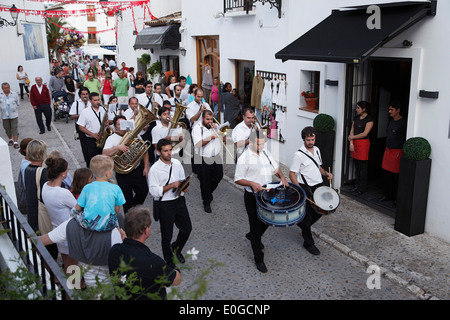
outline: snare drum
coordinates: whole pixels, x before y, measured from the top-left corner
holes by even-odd
[[[330,187],[325,186],[321,186],[314,191],[313,198],[314,203],[311,202],[311,205],[316,212],[323,215],[327,215],[335,212],[340,203],[340,199],[339,195],[335,190]]]
[[[288,187],[281,186],[270,190],[261,190],[256,194],[257,210],[257,214],[259,219],[266,224],[278,227],[286,227],[294,225],[301,221],[305,216],[305,205],[306,195],[303,189],[297,185],[290,183]]]

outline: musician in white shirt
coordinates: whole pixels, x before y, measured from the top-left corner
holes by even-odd
[[[245,190],[244,195],[244,201],[249,221],[250,231],[245,237],[250,240],[256,266],[259,271],[263,273],[267,272],[267,268],[264,262],[264,255],[262,248],[261,238],[268,226],[259,219],[257,215],[257,207],[255,193],[262,190],[262,186],[272,182],[273,175],[276,175],[284,186],[289,186],[288,182],[281,171],[277,163],[268,150],[264,148],[266,141],[265,131],[259,130],[251,133],[249,138],[250,142],[249,146],[238,159],[236,166],[234,180],[236,184],[244,186]]]
[[[134,170],[126,174],[123,174],[116,172],[116,180],[124,195],[126,202],[123,206],[124,212],[125,214],[134,206],[143,204],[147,196],[148,192],[147,178],[149,173],[149,156],[147,151],[141,161]],[[120,142],[127,131],[120,129],[120,123],[127,118],[123,115],[118,115],[113,119],[113,124],[115,129],[115,133],[109,136],[105,142],[102,154],[111,157],[120,152],[126,153],[129,151],[129,147],[123,143]]]
[[[187,110],[186,108],[185,114],[190,123],[190,124],[193,129],[196,124],[201,124],[202,122],[202,113],[206,110],[208,110],[213,111],[207,103],[202,101],[203,99],[204,94],[203,89],[199,88],[197,88],[194,92],[195,96],[194,101],[187,105]]]
[[[99,133],[103,119],[104,115],[106,111],[101,105],[101,100],[99,94],[94,92],[90,94],[90,99],[91,107],[88,107],[81,111],[80,115],[77,121],[78,127],[79,125],[79,130],[85,134],[87,138],[83,141],[80,140],[80,142],[85,144],[87,154],[86,163],[87,167],[89,167],[90,159],[95,156],[102,153],[102,149],[96,147],[96,142],[100,137]],[[110,124],[107,121],[106,125]]]
[[[181,93],[182,89],[180,85],[176,84],[174,87],[173,91],[175,95],[168,100],[171,102],[172,107],[175,107],[176,103],[183,104],[183,100],[181,97]],[[174,111],[173,109],[172,111]]]
[[[330,180],[332,179],[333,175],[322,168],[322,161],[320,151],[316,146],[314,146],[317,133],[314,127],[306,127],[302,130],[301,135],[304,143],[300,149],[294,153],[294,157],[290,168],[289,177],[292,183],[300,186],[305,192],[308,199],[313,199],[314,191],[319,187],[323,185],[323,180],[322,176],[326,176]],[[319,255],[320,253],[319,249],[315,246],[311,231],[311,226],[320,219],[321,215],[314,210],[309,201],[306,201],[306,210],[305,218],[297,224],[301,228],[304,241],[303,245],[307,251],[314,255]]]
[[[89,100],[89,89],[85,87],[81,87],[78,91],[79,98],[73,103],[70,109],[69,114],[72,120],[76,120],[79,118],[81,111],[92,106]],[[75,121],[75,127],[77,136],[80,141],[80,144],[85,162],[88,163],[88,155],[87,150],[85,138],[86,140],[87,138],[84,132],[79,129],[79,125]]]
[[[144,82],[144,86],[145,92],[140,94],[136,94],[136,96],[135,96],[138,100],[139,104],[147,108],[148,110],[153,111],[153,105],[152,107],[153,97],[153,85],[151,81]]]
[[[163,254],[164,258],[168,265],[174,268],[173,253],[175,253],[179,262],[184,263],[185,260],[181,252],[187,241],[192,230],[192,226],[189,214],[183,193],[188,191],[188,187],[185,187],[179,195],[175,192],[180,186],[185,177],[184,169],[180,161],[172,158],[172,142],[166,139],[160,139],[157,144],[157,150],[160,158],[151,166],[148,179],[149,191],[153,198],[154,210],[154,217],[156,221],[160,220],[161,228],[161,241]],[[174,224],[179,230],[177,238],[171,245]]]
[[[225,136],[221,136],[220,131],[218,131],[217,126],[214,122],[214,117],[211,110],[205,110],[203,113],[201,123],[194,125],[192,132],[192,140],[195,148],[195,152],[198,157],[195,157],[194,162],[200,183],[201,194],[205,212],[211,213],[212,212],[210,204],[213,199],[213,193],[222,179],[223,177],[223,168],[221,156],[222,144],[220,139],[226,140]]]
[[[184,137],[181,126],[174,129],[170,130],[171,122],[172,119],[170,113],[170,108],[163,106],[158,111],[159,120],[156,125],[152,130],[151,134],[152,138],[152,143],[155,147],[156,151],[156,146],[159,140],[164,138],[174,143],[179,141],[180,142],[179,146],[182,147],[182,142],[184,141]]]
[[[251,131],[260,128],[255,123],[256,120],[255,113],[252,109],[246,108],[243,113],[243,119],[232,131],[232,138],[236,148],[237,152],[237,159],[242,154],[249,144],[249,138]]]

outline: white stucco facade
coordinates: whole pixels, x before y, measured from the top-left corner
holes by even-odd
[[[119,18],[118,30],[117,55],[116,61],[120,64],[124,61],[127,66],[137,68],[137,62],[143,53],[150,54],[152,63],[158,60],[160,56],[167,55],[178,55],[180,50],[173,50],[169,49],[161,50],[156,50],[152,53],[148,50],[141,49],[136,50],[132,47],[135,44],[136,38],[134,31],[140,32],[144,27],[149,28],[144,23],[151,20],[147,8],[135,7],[134,10],[134,22],[133,19],[133,11],[129,9],[122,12],[122,18]],[[181,0],[152,0],[149,4],[150,12],[157,18],[163,17],[170,14],[181,11]]]
[[[22,65],[25,71],[33,82],[36,76],[42,77],[44,82],[48,82],[50,76],[49,69],[48,54],[44,19],[40,16],[26,15],[20,12],[16,26],[6,26],[0,29],[0,38],[5,50],[0,50],[0,60],[1,82],[7,82],[11,85],[11,90],[19,92],[19,85],[16,76],[18,66]],[[38,40],[42,48],[43,57],[41,58],[27,60],[24,48],[24,24],[36,26],[40,29],[40,34],[42,39]],[[15,2],[16,7],[20,9],[25,9],[44,10],[44,4],[39,2],[20,0]],[[6,12],[1,12],[0,16],[8,21],[12,21],[10,14]],[[7,7],[11,7],[11,1],[1,0],[0,6]]]

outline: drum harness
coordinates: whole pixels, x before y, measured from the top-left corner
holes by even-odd
[[[301,172],[299,172],[300,176],[301,176],[304,183],[308,190],[307,190],[311,197],[314,193],[311,188],[308,184],[305,178]],[[318,168],[320,168],[318,164],[313,157],[312,157],[303,151],[304,150],[299,149],[298,151],[303,153],[305,155],[312,160],[319,170],[321,170]],[[318,155],[320,159],[320,155],[318,153]]]

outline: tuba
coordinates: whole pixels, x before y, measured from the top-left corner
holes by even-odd
[[[175,106],[175,110],[173,118],[170,121],[171,123],[169,127],[169,134],[173,129],[177,129],[179,127],[183,128],[185,131],[187,127],[185,123],[178,121],[184,116],[185,110],[188,108],[182,105],[183,104],[176,103]],[[173,150],[175,150],[175,147],[182,141],[174,141],[176,142],[172,142],[172,146]],[[174,152],[178,152],[178,149],[177,151],[173,151]]]
[[[108,108],[103,108],[105,109],[105,113],[102,120],[100,129],[98,133],[99,137],[99,138],[96,142],[96,147],[102,149],[104,146],[107,138],[114,133],[112,129],[108,126],[106,126],[106,122],[108,117]]]
[[[156,119],[153,113],[144,107],[140,107],[139,112],[135,119],[135,129],[126,132],[119,144],[125,144],[129,148],[128,152],[124,153],[120,151],[113,155],[114,166],[116,173],[123,174],[127,174],[134,170],[139,164],[145,154],[151,146],[151,142],[145,141],[140,137],[137,136],[143,128]]]

